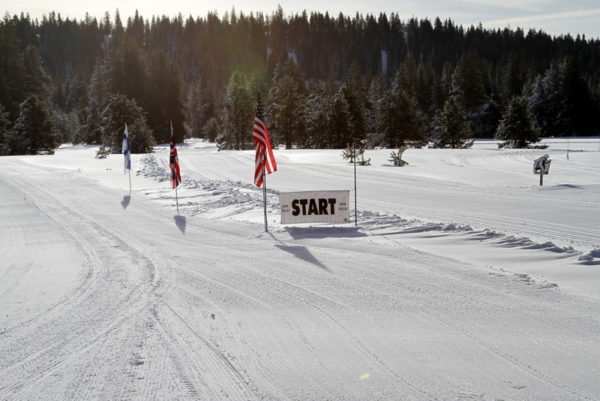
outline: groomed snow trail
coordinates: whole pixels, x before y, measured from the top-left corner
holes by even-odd
[[[16,158],[0,158],[0,370],[0,400],[536,400],[596,400],[600,398],[600,300],[566,294],[554,286],[534,283],[529,277],[506,274],[500,271],[403,246],[391,232],[377,235],[353,227],[276,229],[267,235],[258,224],[175,215],[174,209],[152,200],[152,190],[134,190],[133,194],[105,186],[79,172],[36,166]],[[227,179],[235,179],[235,167],[222,169]]]

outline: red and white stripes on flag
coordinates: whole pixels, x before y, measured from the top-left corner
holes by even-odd
[[[174,136],[172,122],[171,123],[170,150],[170,162],[171,178],[172,188],[176,188],[181,182],[181,177],[177,151]]]
[[[259,95],[258,100],[256,115],[254,122],[253,133],[253,139],[256,145],[255,164],[254,181],[256,186],[260,187],[262,186],[265,173],[269,174],[277,170],[277,166],[272,149],[267,126],[264,121],[261,99]]]

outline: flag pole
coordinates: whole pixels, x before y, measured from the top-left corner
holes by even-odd
[[[357,186],[356,165],[356,158],[355,141],[353,141],[352,148],[352,152],[354,164],[354,193],[355,213],[355,227],[357,227]]]
[[[266,180],[266,176],[265,165],[263,162],[263,194],[264,212],[264,216],[265,232],[268,232],[267,211],[267,197]]]
[[[129,175],[129,179],[130,189],[129,194],[131,195],[132,190],[131,175],[131,169],[128,169]]]
[[[177,186],[175,187],[176,193],[176,200],[177,214],[179,215],[178,197]]]

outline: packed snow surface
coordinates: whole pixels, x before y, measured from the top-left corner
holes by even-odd
[[[178,146],[183,182],[177,191],[179,211],[169,178],[167,146],[158,146],[153,154],[132,155],[131,193],[121,154],[95,160],[96,147],[64,146],[53,155],[0,157],[0,400],[541,400],[600,400],[600,138],[545,139],[548,149],[498,150],[495,141],[478,141],[471,150],[409,149],[403,155],[409,166],[392,167],[390,149],[366,150],[372,166],[357,167],[357,224],[281,226],[278,199],[279,192],[349,189],[354,200],[353,166],[341,158],[341,150],[275,150],[279,171],[267,177],[268,233],[263,228],[263,191],[253,186],[254,151],[217,151],[215,144],[194,140]],[[547,153],[553,161],[542,187],[532,170],[533,160]]]

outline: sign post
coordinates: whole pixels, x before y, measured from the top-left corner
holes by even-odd
[[[280,193],[281,217],[281,224],[310,223],[316,222],[329,223],[349,223],[349,190],[332,190],[330,191],[308,191]]]
[[[533,169],[533,173],[535,174],[539,174],[540,176],[540,186],[544,185],[543,184],[543,176],[549,173],[549,171],[551,160],[548,154],[545,154],[539,158],[535,160],[534,159]]]

